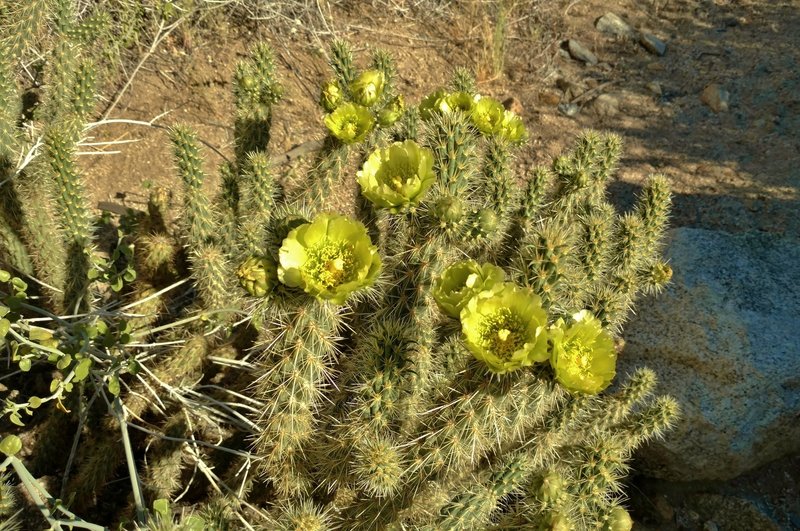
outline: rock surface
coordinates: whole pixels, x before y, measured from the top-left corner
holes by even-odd
[[[716,113],[725,112],[729,110],[730,94],[728,91],[723,89],[720,85],[714,83],[705,87],[700,96],[700,100],[712,110]]]
[[[613,12],[609,12],[595,20],[595,27],[600,32],[615,36],[633,39],[637,36],[637,31],[633,28],[624,20]]]
[[[574,39],[570,39],[567,43],[568,52],[573,59],[581,61],[591,65],[596,65],[598,61],[597,57],[582,44],[578,41]]]
[[[657,38],[655,35],[648,33],[642,33],[639,40],[640,44],[649,52],[654,55],[665,56],[667,47],[666,43]]]
[[[682,228],[672,231],[666,253],[674,272],[673,281],[658,298],[639,300],[637,314],[625,329],[626,348],[620,359],[619,374],[625,374],[637,366],[648,365],[659,375],[659,392],[671,394],[680,401],[683,415],[675,430],[668,433],[664,441],[654,441],[641,451],[639,469],[650,476],[684,481],[728,479],[800,449],[800,321],[800,240],[767,233],[744,233],[735,235],[719,231]]]
[[[593,101],[592,106],[595,113],[600,117],[612,117],[618,114],[620,110],[620,102],[614,95],[608,94],[602,94]]]

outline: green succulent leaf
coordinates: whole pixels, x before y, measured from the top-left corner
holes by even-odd
[[[85,358],[80,360],[75,368],[75,376],[73,381],[78,382],[83,381],[89,375],[92,364],[91,358]]]
[[[18,436],[14,435],[9,435],[0,440],[0,452],[10,457],[16,455],[22,448],[22,444],[21,440]]]

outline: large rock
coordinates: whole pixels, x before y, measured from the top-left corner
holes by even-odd
[[[683,416],[675,430],[669,432],[664,441],[653,442],[641,451],[640,470],[651,476],[679,480],[726,480],[787,454],[800,451],[800,265],[800,241],[767,233],[732,234],[698,229],[681,228],[671,232],[667,253],[674,271],[673,282],[658,298],[638,301],[638,313],[625,329],[626,347],[620,361],[620,374],[645,363],[659,374],[659,391],[673,395],[681,402]]]

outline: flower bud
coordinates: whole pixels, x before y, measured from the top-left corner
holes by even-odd
[[[328,112],[334,111],[342,101],[342,92],[338,84],[334,81],[329,81],[323,85],[320,100],[320,105]]]
[[[464,213],[463,203],[458,198],[449,196],[447,197],[443,197],[437,201],[433,209],[433,214],[443,223],[454,223],[459,221],[462,217]]]
[[[276,267],[268,258],[253,256],[244,261],[237,270],[236,274],[242,287],[251,295],[255,297],[263,297],[273,290],[277,280],[277,271]]]
[[[354,100],[357,103],[369,107],[375,104],[383,94],[385,79],[384,73],[378,70],[368,70],[363,73],[350,84],[350,90]]]
[[[398,95],[391,100],[378,114],[378,121],[380,125],[385,127],[391,125],[401,117],[405,109],[404,100],[402,95]]]

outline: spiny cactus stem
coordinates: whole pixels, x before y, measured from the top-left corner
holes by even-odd
[[[184,183],[184,202],[189,228],[188,242],[189,249],[198,248],[214,239],[214,222],[208,199],[203,190],[204,173],[202,169],[202,161],[195,133],[186,127],[178,126],[171,131],[171,138],[174,148],[174,154],[179,173]]]
[[[310,173],[310,188],[303,193],[302,197],[309,200],[317,210],[321,209],[323,200],[329,198],[336,182],[340,179],[342,170],[347,161],[350,147],[329,136],[326,140],[318,158],[316,166]]]

